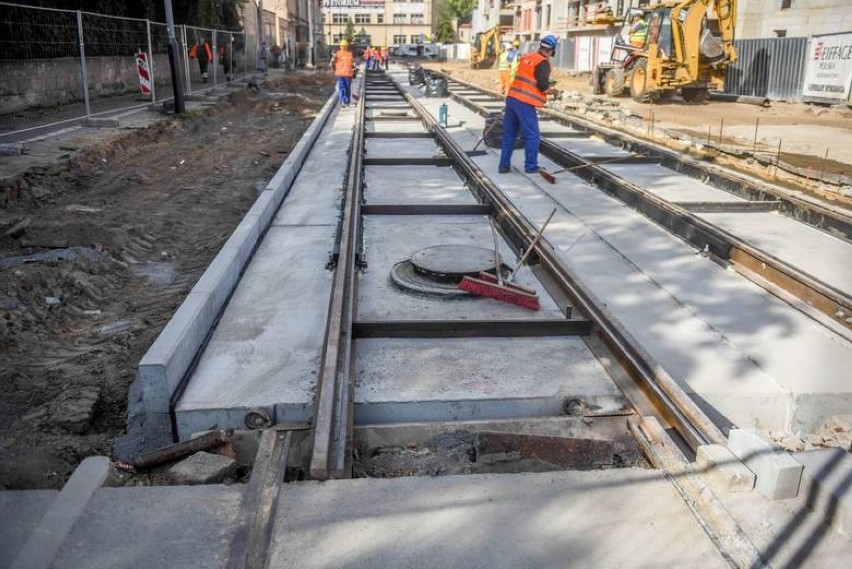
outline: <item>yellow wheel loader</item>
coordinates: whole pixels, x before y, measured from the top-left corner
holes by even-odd
[[[483,69],[493,67],[503,49],[502,40],[502,30],[499,25],[488,30],[476,34],[470,48],[470,67],[473,69]]]
[[[592,77],[593,93],[614,96],[630,95],[637,102],[650,102],[668,99],[678,90],[685,102],[698,103],[706,101],[710,91],[723,89],[728,66],[736,61],[737,55],[733,42],[736,17],[736,0],[680,0],[660,3],[649,7],[628,9],[619,34],[615,38],[610,62],[597,66]]]

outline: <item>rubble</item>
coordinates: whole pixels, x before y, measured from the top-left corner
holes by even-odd
[[[71,432],[82,433],[88,429],[95,411],[95,407],[100,397],[100,390],[93,387],[83,387],[72,391],[66,391],[61,394],[49,404],[47,412],[51,423]]]
[[[175,483],[184,485],[213,484],[221,483],[227,480],[232,480],[236,477],[238,465],[235,460],[221,455],[200,451],[177,463],[168,470],[168,476]]]

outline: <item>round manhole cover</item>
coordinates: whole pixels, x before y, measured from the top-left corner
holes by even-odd
[[[474,276],[481,272],[494,272],[494,250],[463,245],[442,245],[423,249],[414,253],[409,259],[397,263],[390,272],[391,280],[399,287],[415,293],[453,298],[465,298],[471,296],[466,292],[458,289],[458,284],[465,275]]]
[[[463,245],[440,245],[419,250],[410,256],[410,260],[415,271],[420,274],[439,282],[448,282],[457,283],[466,275],[474,276],[480,272],[487,271],[493,272],[495,266],[494,251],[490,249]]]

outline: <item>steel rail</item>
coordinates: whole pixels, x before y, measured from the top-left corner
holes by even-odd
[[[367,79],[366,74],[358,84],[360,100],[357,107],[355,124],[349,155],[348,175],[340,235],[339,250],[329,306],[326,332],[318,378],[313,428],[313,442],[309,470],[311,478],[321,480],[346,477],[351,466],[352,398],[353,385],[351,379],[352,342],[356,292],[356,263],[359,252],[359,238],[361,231],[361,196],[363,185],[364,127],[365,108],[364,95]]]
[[[574,277],[549,243],[542,239],[532,251],[539,264],[538,270],[543,271],[580,313],[591,320],[594,334],[598,335],[624,368],[641,387],[662,417],[673,425],[693,450],[701,445],[713,443],[725,444],[726,439],[719,429],[666,371],[656,364],[652,358],[614,317],[599,298],[585,285]],[[418,112],[445,152],[467,177],[470,187],[482,201],[494,209],[494,219],[515,244],[527,245],[532,242],[537,230],[472,160],[421,104],[409,94],[400,89],[414,109]]]
[[[793,266],[770,254],[753,247],[729,232],[716,226],[677,204],[664,200],[638,185],[551,141],[542,140],[542,153],[561,165],[568,167],[584,166],[573,172],[578,176],[588,181],[666,228],[699,249],[706,250],[731,265],[750,280],[756,275],[788,292],[806,304],[795,306],[821,323],[830,327],[848,340],[852,340],[852,320],[846,320],[852,313],[852,297],[840,290],[821,282]],[[820,318],[806,307],[813,309],[830,318]]]
[[[852,342],[852,296],[813,277],[774,256],[746,243],[732,234],[701,218],[690,210],[661,198],[587,158],[573,152],[550,140],[542,139],[541,152],[563,167],[576,168],[572,173],[586,180],[664,227],[699,249],[705,250],[769,292],[787,302],[801,312]],[[451,98],[484,116],[490,111],[458,94],[451,94]],[[552,112],[546,113],[564,121],[562,116]],[[656,149],[648,147],[643,152],[658,153]],[[785,198],[779,196],[775,201],[782,203]]]
[[[791,218],[847,239],[852,239],[852,215],[848,210],[818,201],[807,196],[799,195],[766,181],[758,180],[746,174],[705,162],[666,147],[567,113],[544,107],[540,112],[547,117],[579,131],[600,136],[608,143],[634,152],[658,157],[665,167],[751,201],[780,201],[778,211]],[[489,95],[496,100],[505,98],[502,94],[450,76],[443,72],[434,71],[448,80]],[[450,98],[481,114],[484,108],[450,90]]]

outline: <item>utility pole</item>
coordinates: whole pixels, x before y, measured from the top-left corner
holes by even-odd
[[[314,51],[315,47],[314,13],[316,6],[316,0],[308,0],[308,14],[309,36],[309,44],[307,68],[312,69],[315,67]]]
[[[181,114],[185,111],[185,107],[180,75],[177,62],[177,42],[174,29],[174,21],[171,0],[164,0],[167,25],[167,31],[169,40],[168,49],[169,62],[173,88],[174,96],[174,108],[176,114]]]

